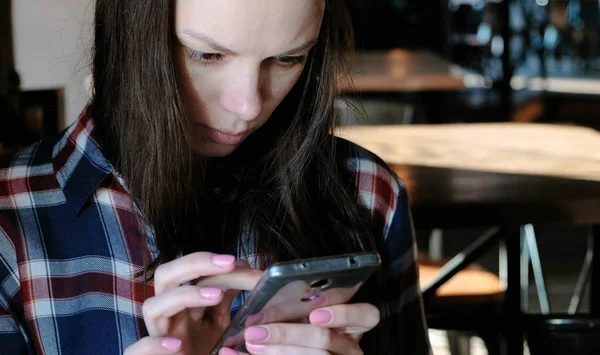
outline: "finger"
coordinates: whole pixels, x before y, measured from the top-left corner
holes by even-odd
[[[360,350],[355,342],[343,335],[326,328],[321,328],[308,324],[292,324],[278,323],[252,327],[248,328],[244,333],[244,337],[247,343],[258,345],[280,345],[300,347],[306,347],[308,339],[310,348],[326,350],[334,353],[355,354],[360,354],[356,350]]]
[[[235,257],[228,255],[221,255],[205,252],[195,252],[161,265],[155,270],[154,279],[155,294],[157,295],[166,291],[166,290],[173,289],[185,282],[194,280],[200,277],[220,274],[232,271],[235,267]]]
[[[246,353],[242,352],[239,352],[232,349],[230,348],[224,347],[219,350],[218,355],[251,355]]]
[[[145,337],[130,346],[124,351],[124,355],[149,355],[172,354],[176,353],[180,350],[181,346],[181,340],[174,338]]]
[[[212,324],[225,327],[230,324],[231,316],[231,306],[235,297],[241,292],[237,289],[227,289],[229,285],[222,285],[223,281],[214,282],[217,288],[221,288],[225,291],[223,299],[216,307],[206,310],[206,313],[209,313]],[[205,313],[204,308],[199,310],[190,310],[190,316],[195,321],[199,321],[204,317]],[[235,270],[245,269],[249,269],[249,265],[247,261],[243,260],[239,260],[235,262]],[[208,276],[207,278],[201,278],[193,284],[199,287],[209,287],[210,280],[206,281],[203,279],[208,279],[212,276]]]
[[[291,355],[331,355],[332,353],[326,350],[303,347],[297,346],[275,345],[256,345],[248,343],[247,342],[246,347],[250,354],[255,355],[272,355],[278,355],[282,354]]]
[[[236,268],[236,269],[225,274],[222,274],[206,277],[197,282],[195,286],[204,287],[219,288],[223,290],[228,290],[232,289],[239,290],[252,290],[256,285],[264,273],[263,271],[257,269],[247,268]]]
[[[210,320],[213,325],[219,326],[223,328],[227,327],[231,322],[231,307],[233,302],[235,298],[240,292],[239,290],[230,290],[225,293],[223,298],[221,302],[216,306],[208,310],[210,314]]]
[[[245,260],[241,259],[235,262],[237,267],[246,268],[250,268],[250,264]]]
[[[250,268],[250,267],[249,263],[245,260],[241,259],[237,261],[236,260],[235,266],[236,264],[236,270],[242,269],[246,269]],[[232,300],[240,293],[240,289],[230,289],[225,291],[225,299],[223,300],[226,300],[228,296],[232,296]],[[201,282],[201,280],[200,280],[196,283],[197,287]]]
[[[253,289],[264,272],[256,269],[252,269],[243,265],[237,265],[236,269],[226,274],[206,277],[200,280],[196,284],[197,287],[202,287],[219,288],[225,291],[225,296],[220,304],[213,308],[209,309],[210,315],[210,320],[214,325],[221,326],[229,326],[231,319],[231,306],[235,297],[239,294],[240,290],[248,290]]]
[[[325,307],[311,312],[309,319],[312,324],[320,327],[335,328],[346,329],[348,334],[364,333],[372,329],[378,325],[380,321],[380,313],[377,307],[367,303],[360,303],[356,304],[348,304]]]
[[[203,309],[201,308],[217,305],[223,299],[223,293],[221,289],[202,288],[198,288],[194,286],[181,286],[157,296],[147,299],[142,306],[142,311],[145,323],[150,336],[160,336],[165,335],[168,330],[168,318],[188,308]]]
[[[241,292],[238,290],[229,290],[223,293],[223,297],[220,303],[213,307],[207,308],[199,307],[201,308],[194,308],[188,309],[190,319],[195,322],[201,321],[204,319],[208,319],[213,325],[222,327],[224,330],[231,322],[231,308],[234,298]]]
[[[328,299],[324,294],[318,295],[318,297],[307,302],[299,298],[294,300],[292,299],[283,303],[270,304],[261,310],[261,315],[264,316],[260,319],[260,323],[284,323],[288,322],[297,323],[308,323],[308,316],[310,312],[326,304],[327,304]],[[249,325],[257,324],[258,322],[253,323]]]

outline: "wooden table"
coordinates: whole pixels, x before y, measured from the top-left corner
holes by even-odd
[[[413,165],[474,170],[488,172],[549,176],[600,181],[600,133],[590,128],[544,124],[494,123],[474,124],[422,125],[400,126],[353,126],[343,127],[338,130],[340,135],[367,147],[391,165]]]
[[[357,126],[340,129],[338,134],[371,150],[389,164],[406,183],[414,210],[415,224],[419,227],[444,227],[494,224],[492,222],[536,223],[559,222],[578,224],[600,223],[600,207],[600,133],[588,128],[569,126],[509,123],[479,124],[388,126]],[[422,209],[436,214],[436,218],[420,218]]]
[[[411,92],[445,90],[457,90],[465,88],[465,77],[472,84],[477,83],[476,76],[467,76],[464,70],[428,51],[411,51],[400,49],[395,49],[390,51],[374,52],[363,52],[358,54],[355,59],[352,80],[355,87],[343,86],[343,90],[347,92]]]
[[[551,77],[545,78],[537,77],[529,78],[521,76],[513,77],[512,82],[514,85],[513,89],[522,89],[526,88],[532,91],[543,91],[553,93],[589,95],[600,95],[600,78],[584,74],[577,77]]]
[[[446,270],[424,294],[429,294],[473,260],[496,241],[503,237],[507,244],[508,274],[504,313],[509,331],[507,336],[510,355],[522,353],[523,332],[522,323],[525,316],[521,309],[520,286],[520,226],[529,223],[539,224],[558,223],[600,225],[600,133],[590,129],[577,127],[511,123],[483,124],[408,126],[366,126],[344,127],[336,133],[361,145],[381,156],[407,184],[415,225],[419,228],[489,226],[499,226],[497,232],[479,241],[476,248],[453,259],[453,267]],[[600,263],[593,263],[591,285],[592,314],[600,316]],[[600,228],[593,227],[596,240],[593,247],[594,255],[600,255]]]

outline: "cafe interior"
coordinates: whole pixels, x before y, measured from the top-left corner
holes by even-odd
[[[600,263],[593,263],[600,247],[600,0],[347,0],[355,29],[356,53],[351,85],[344,86],[336,107],[342,123],[336,134],[359,144],[380,156],[406,184],[417,238],[420,283],[433,354],[600,354]],[[92,91],[84,54],[89,47],[93,1],[42,1],[0,0],[0,156],[62,131],[76,116]]]

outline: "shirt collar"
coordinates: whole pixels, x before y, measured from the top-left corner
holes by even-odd
[[[116,171],[105,157],[93,136],[94,130],[94,124],[91,113],[91,104],[88,104],[78,118],[63,134],[59,141],[54,145],[52,153],[52,162],[57,180],[65,195],[68,202],[72,207],[74,213],[78,214],[84,205],[106,177]]]

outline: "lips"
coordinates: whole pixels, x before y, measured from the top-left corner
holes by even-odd
[[[216,142],[221,144],[232,145],[236,145],[242,142],[248,135],[249,131],[242,132],[238,133],[233,133],[220,131],[212,128],[206,127],[208,134],[212,140]]]

